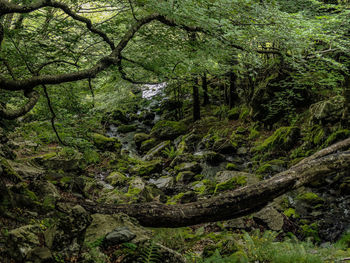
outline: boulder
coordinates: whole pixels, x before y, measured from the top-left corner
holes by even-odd
[[[186,163],[182,163],[178,165],[177,165],[174,167],[175,171],[179,172],[190,171],[194,173],[200,173],[202,170],[202,168],[199,163],[195,162],[184,162]]]
[[[113,186],[125,186],[128,180],[128,178],[123,174],[117,171],[110,173],[105,179],[106,182]]]
[[[160,142],[155,138],[151,138],[147,140],[146,140],[141,143],[140,150],[142,152],[146,152],[150,150],[158,144]]]
[[[109,233],[110,233],[114,230],[119,227],[128,227],[128,230],[137,236],[130,241],[133,243],[137,243],[142,242],[150,238],[151,232],[141,227],[135,219],[131,218],[125,214],[121,213],[118,214],[109,215],[99,214],[94,214],[90,217],[92,217],[92,221],[88,228],[87,228],[84,242],[87,244],[90,244],[100,239],[105,237]]]
[[[155,185],[157,188],[162,189],[168,189],[172,187],[174,183],[174,178],[172,177],[162,177],[155,180],[151,178],[149,182]]]
[[[143,158],[143,160],[149,161],[153,159],[158,156],[162,156],[164,155],[163,151],[168,147],[171,145],[171,141],[169,140],[162,142],[151,149],[149,150]]]
[[[150,135],[145,133],[137,133],[133,136],[135,137],[133,138],[135,143],[138,148],[141,146],[142,142],[146,141],[146,140],[150,139]]]
[[[176,178],[176,182],[182,183],[185,184],[187,184],[194,180],[195,175],[196,174],[191,171],[183,171],[178,174]]]
[[[160,173],[162,170],[163,165],[161,160],[159,160],[155,159],[157,160],[147,161],[143,162],[136,165],[130,169],[130,173],[137,176],[146,177],[156,173]]]
[[[186,125],[182,122],[170,121],[166,120],[162,120],[158,122],[157,122],[153,128],[152,129],[151,134],[156,137],[162,139],[168,140],[172,140],[176,138],[181,135],[186,133],[187,129]]]
[[[344,108],[344,97],[340,96],[336,96],[327,100],[321,101],[311,105],[310,108],[310,122],[314,124],[323,123],[321,124],[330,123],[335,123],[341,120],[342,112]]]
[[[91,136],[94,143],[97,148],[104,151],[111,151],[120,152],[121,148],[121,144],[119,140],[116,138],[107,137],[101,134],[95,133],[94,132]]]
[[[115,228],[115,229],[107,234],[103,242],[105,246],[112,246],[120,244],[125,242],[129,242],[136,237],[136,234],[131,231],[130,230],[128,226],[122,226]]]
[[[254,220],[259,224],[261,224],[261,223],[266,226],[271,230],[276,231],[281,231],[284,223],[284,219],[281,213],[280,214],[277,210],[270,206],[268,206],[253,215]]]

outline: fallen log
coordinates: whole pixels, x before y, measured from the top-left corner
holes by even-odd
[[[260,182],[256,184],[250,185],[226,192],[208,199],[186,204],[168,205],[156,202],[148,203],[114,205],[93,203],[91,202],[79,202],[85,209],[93,213],[113,214],[123,212],[134,218],[138,219],[141,225],[149,227],[179,227],[193,225],[208,222],[212,222],[237,218],[258,211],[265,206],[275,198],[281,195],[326,176],[334,175],[349,170],[350,166],[350,151],[336,152],[348,147],[350,143],[350,138],[340,143],[331,146],[305,159],[298,164],[283,172],[279,173],[271,178]]]

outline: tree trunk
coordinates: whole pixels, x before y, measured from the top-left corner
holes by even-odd
[[[202,81],[203,97],[203,106],[205,106],[209,104],[208,87],[207,80],[207,76],[205,72],[202,77]]]
[[[236,80],[237,78],[235,74],[231,70],[230,75],[230,83],[228,97],[229,103],[229,107],[231,110],[234,106],[236,101],[237,101],[238,97],[236,89]]]
[[[217,196],[208,199],[186,204],[171,205],[167,205],[160,203],[152,203],[117,205],[108,205],[83,202],[79,203],[89,211],[95,213],[112,214],[122,212],[138,219],[141,225],[149,227],[179,227],[192,225],[201,223],[225,220],[236,218],[256,212],[265,206],[275,198],[299,187],[329,175],[335,175],[350,168],[350,151],[341,152],[342,149],[348,149],[350,145],[350,138],[346,140],[331,146],[305,159],[298,164],[286,171],[282,172],[267,180],[262,181],[256,184],[246,186],[235,190],[229,191]]]
[[[348,75],[345,76],[345,81],[343,91],[343,95],[345,99],[344,106],[344,108],[342,116],[342,126],[345,128],[349,128],[350,126],[350,119],[349,121],[350,115],[350,76]]]
[[[199,78],[195,77],[193,88],[193,121],[201,120],[200,119],[200,105],[199,92],[198,83],[198,79]]]

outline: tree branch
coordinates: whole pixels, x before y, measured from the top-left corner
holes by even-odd
[[[15,119],[27,113],[35,106],[38,101],[40,96],[39,93],[33,90],[29,91],[24,93],[24,94],[29,100],[25,105],[19,108],[14,110],[10,109],[8,109],[5,107],[1,105],[0,106],[0,117],[4,119],[8,119],[10,120]]]
[[[167,205],[160,203],[153,203],[118,205],[111,205],[88,202],[77,202],[91,212],[96,213],[112,214],[122,212],[136,218],[143,226],[154,227],[179,227],[192,225],[202,223],[226,220],[248,215],[259,210],[275,198],[290,191],[324,177],[349,170],[350,166],[350,151],[335,153],[318,158],[312,158],[306,163],[302,162],[286,171],[280,173],[269,179],[231,191],[228,191],[220,195],[208,199],[186,204],[171,205]]]

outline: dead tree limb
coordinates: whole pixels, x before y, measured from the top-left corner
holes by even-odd
[[[95,213],[112,214],[122,212],[136,218],[143,226],[154,227],[179,227],[192,225],[201,223],[225,220],[236,218],[256,212],[279,196],[304,185],[327,176],[334,175],[349,170],[350,166],[350,151],[338,152],[335,149],[343,148],[344,145],[349,145],[350,138],[340,143],[331,146],[311,156],[306,162],[302,161],[298,164],[283,172],[279,173],[270,179],[262,181],[256,184],[250,185],[215,196],[209,199],[186,204],[171,205],[167,205],[160,203],[149,203],[137,204],[117,205],[97,204],[89,202],[79,203],[89,211]]]

